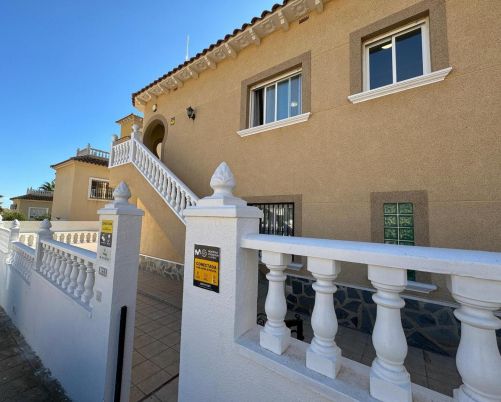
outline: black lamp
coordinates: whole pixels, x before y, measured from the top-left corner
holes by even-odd
[[[193,119],[191,120],[195,120],[196,115],[195,112],[196,112],[195,109],[193,109],[190,105],[186,110],[188,118]]]

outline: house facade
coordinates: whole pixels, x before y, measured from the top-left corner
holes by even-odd
[[[109,152],[92,148],[89,144],[86,148],[77,150],[76,155],[51,166],[55,171],[55,182],[54,201],[52,215],[52,220],[91,221],[96,221],[98,217],[97,210],[103,207],[112,197],[113,190],[110,185],[108,165]]]
[[[404,0],[368,2],[354,1],[294,0],[276,6],[132,95],[133,105],[144,114],[141,130],[135,138],[183,184],[179,198],[184,206],[186,193],[202,197],[211,193],[208,183],[216,166],[226,160],[239,182],[235,194],[262,209],[261,233],[397,244],[496,251],[501,250],[501,189],[499,185],[500,113],[501,56],[496,41],[501,35],[501,3],[488,1]],[[126,159],[109,170],[112,187],[126,178],[138,207],[144,210],[141,253],[153,257],[183,264],[185,225],[161,199],[166,190],[155,170],[145,175]],[[408,294],[416,300],[451,301],[442,275],[409,272]],[[363,292],[371,287],[366,278],[366,266],[347,263],[338,279],[345,286],[348,300],[350,286]],[[305,261],[297,259],[290,272],[301,280],[289,280],[292,290],[290,304],[307,308]]]
[[[52,210],[53,198],[54,193],[52,191],[36,190],[32,188],[28,188],[25,194],[11,198],[12,204],[10,209],[22,214],[27,220],[41,220],[51,216]]]

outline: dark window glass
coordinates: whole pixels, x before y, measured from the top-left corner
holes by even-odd
[[[371,90],[372,89],[391,84],[393,83],[392,68],[392,57],[391,40],[388,41],[370,48],[369,53],[370,86]]]
[[[264,124],[264,90],[265,89],[261,88],[253,91],[253,107],[252,126],[256,126]]]
[[[397,81],[401,81],[415,77],[423,74],[422,35],[421,28],[417,29],[396,37],[395,39],[396,47],[396,61]]]

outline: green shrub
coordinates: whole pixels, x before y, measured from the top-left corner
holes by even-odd
[[[4,221],[12,221],[16,219],[20,221],[25,221],[26,219],[26,217],[21,213],[17,211],[7,210],[3,210],[1,214],[2,217]]]

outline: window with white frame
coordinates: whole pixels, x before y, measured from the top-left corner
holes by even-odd
[[[428,20],[424,19],[402,27],[398,29],[372,39],[364,43],[364,90],[366,91],[385,86],[430,73],[431,72],[430,61],[430,48],[429,39]]]
[[[45,207],[29,207],[28,212],[28,216],[30,220],[34,219],[35,220],[44,217],[48,217],[49,213],[49,208]]]
[[[254,127],[266,124],[296,116],[302,113],[301,85],[302,85],[301,74],[301,69],[293,71],[267,82],[258,84],[250,90],[250,119],[249,126]]]
[[[103,179],[89,178],[89,186],[88,197],[92,199],[113,200],[113,189],[109,185],[109,181]]]

